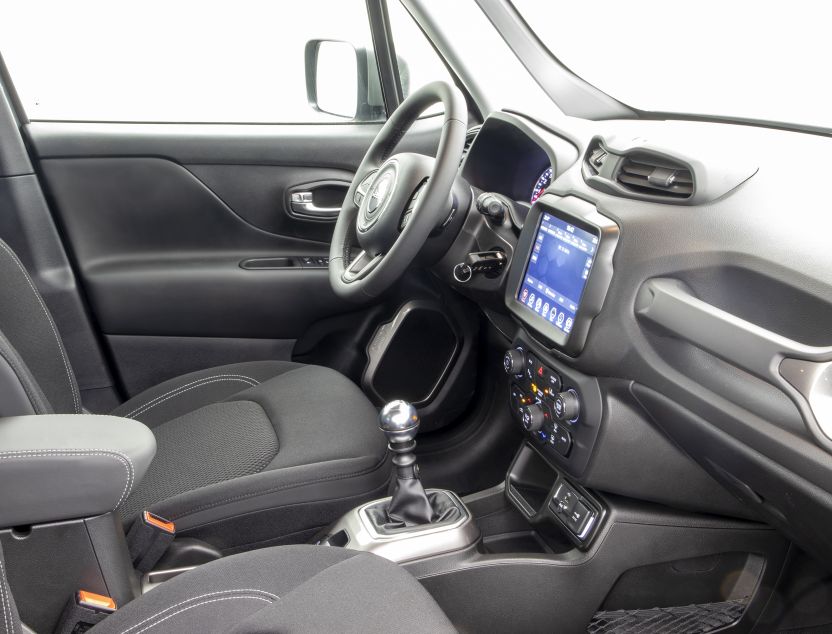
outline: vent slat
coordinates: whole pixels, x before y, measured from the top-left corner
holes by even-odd
[[[607,151],[598,145],[597,147],[591,148],[587,157],[587,164],[589,168],[595,175],[599,174],[608,155]]]
[[[663,196],[680,199],[692,197],[694,189],[693,178],[690,170],[680,165],[658,158],[654,160],[641,157],[637,159],[627,157],[623,159],[615,180],[625,188],[634,192],[654,196]]]

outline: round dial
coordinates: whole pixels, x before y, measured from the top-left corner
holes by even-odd
[[[543,409],[537,404],[531,404],[522,408],[521,415],[523,427],[530,432],[534,432],[542,428],[543,424],[545,421],[545,415]]]
[[[543,171],[537,180],[532,191],[530,202],[533,203],[541,196],[551,183],[553,178],[553,170],[550,165],[546,170]]]
[[[525,359],[522,351],[515,349],[508,349],[504,356],[504,368],[506,373],[517,376],[522,375],[525,365]]]

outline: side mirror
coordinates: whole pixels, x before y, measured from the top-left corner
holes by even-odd
[[[356,49],[349,42],[333,40],[310,40],[305,47],[305,65],[307,98],[311,107],[317,111],[356,121],[372,121],[384,118],[384,104],[374,56],[364,48]]]

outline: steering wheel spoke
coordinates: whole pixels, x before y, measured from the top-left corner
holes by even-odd
[[[345,269],[341,277],[344,282],[348,284],[364,278],[381,263],[385,254],[377,254],[373,256],[363,249],[351,262]]]
[[[373,167],[365,172],[360,178],[360,181],[357,188],[356,188],[353,201],[358,208],[360,206],[367,194],[373,182],[374,177],[378,170],[378,167]]]

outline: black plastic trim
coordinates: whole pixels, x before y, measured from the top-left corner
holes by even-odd
[[[372,38],[375,51],[384,102],[388,118],[404,99],[400,79],[398,64],[396,56],[387,8],[386,0],[367,0],[366,5],[369,18]]]

